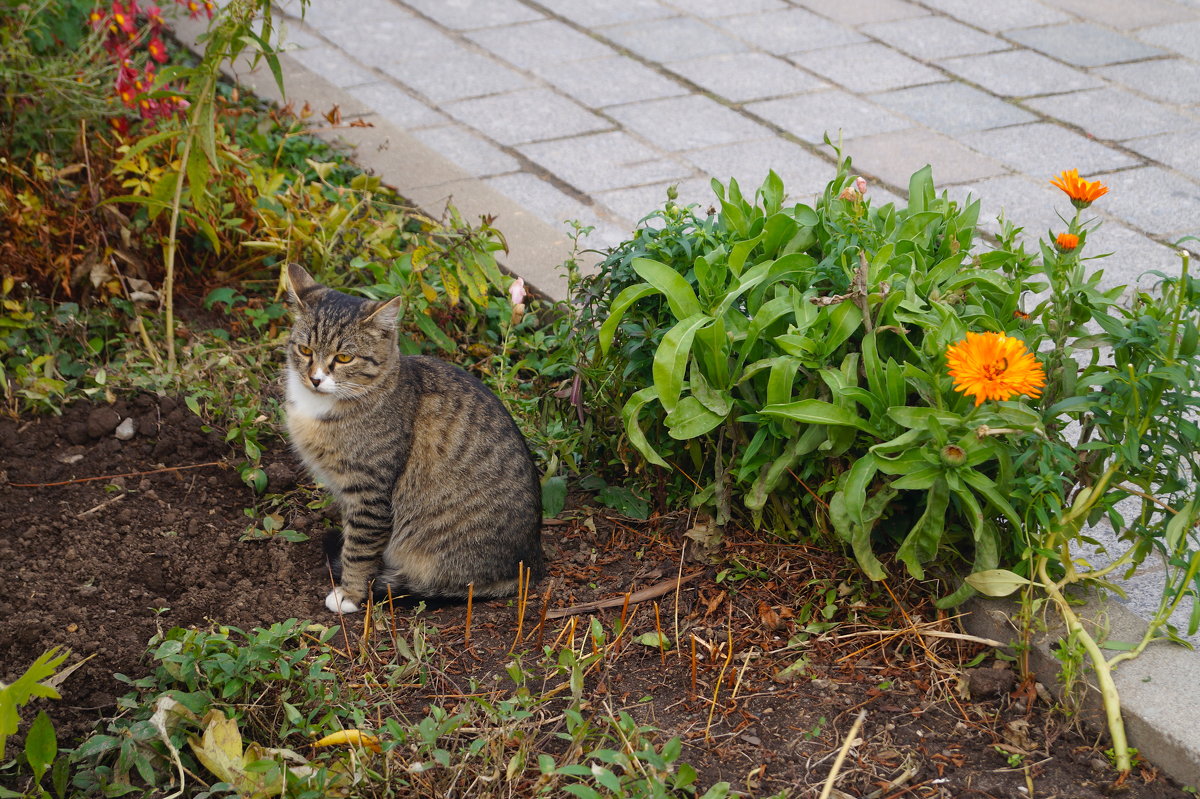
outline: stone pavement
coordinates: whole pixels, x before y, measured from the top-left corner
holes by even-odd
[[[910,172],[930,162],[936,183],[957,198],[981,197],[984,219],[992,230],[1000,210],[1035,236],[1064,227],[1055,214],[1070,215],[1069,203],[1046,181],[1065,168],[1105,182],[1112,191],[1092,208],[1106,223],[1091,240],[1093,253],[1116,251],[1103,265],[1115,282],[1132,283],[1148,268],[1177,270],[1177,258],[1160,244],[1200,232],[1200,0],[461,0],[315,0],[301,21],[296,0],[286,1],[291,56],[362,104],[358,114],[393,124],[476,179],[406,186],[403,175],[387,177],[428,209],[482,184],[562,233],[568,218],[596,227],[590,246],[614,245],[677,184],[683,202],[711,203],[710,176],[754,189],[773,167],[795,200],[809,200],[834,173],[832,152],[821,139],[840,137],[857,170],[869,177],[877,203],[904,192]]]

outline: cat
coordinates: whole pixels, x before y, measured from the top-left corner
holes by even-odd
[[[289,265],[289,303],[294,321],[287,347],[286,419],[292,446],[309,472],[331,492],[341,511],[343,530],[326,539],[336,585],[325,599],[332,612],[355,613],[364,603],[369,591],[435,598],[467,597],[492,598],[511,595],[518,589],[520,563],[534,581],[543,575],[541,491],[537,471],[525,439],[501,401],[475,377],[456,366],[432,357],[401,355],[395,330],[402,300],[372,301],[347,295],[317,283],[301,265]]]

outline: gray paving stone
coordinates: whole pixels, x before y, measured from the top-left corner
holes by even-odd
[[[443,33],[429,22],[416,18],[392,5],[387,11],[373,17],[371,25],[363,26],[359,11],[343,11],[342,16],[320,23],[319,28],[325,37],[364,64],[381,67],[386,64],[406,60],[449,58],[466,52],[455,40]],[[319,3],[309,7],[312,11]]]
[[[349,94],[375,110],[379,115],[401,128],[412,129],[444,124],[448,121],[442,114],[390,83],[380,81],[347,88]]]
[[[737,113],[706,97],[688,96],[614,106],[607,112],[626,128],[666,151],[673,152],[757,139],[770,135],[768,130]]]
[[[1125,154],[1096,142],[1058,125],[1047,123],[1035,123],[992,130],[967,133],[960,136],[960,140],[972,149],[998,160],[1019,172],[1035,177],[1044,176],[1048,179],[1066,169],[1077,168],[1083,175],[1138,165],[1137,160]]]
[[[1083,18],[1098,22],[1109,27],[1127,30],[1198,18],[1196,12],[1169,0],[1139,0],[1132,2],[1125,0],[1043,0],[1048,4]]]
[[[671,6],[681,12],[693,16],[707,18],[747,14],[782,9],[788,6],[781,0],[665,0],[666,4]]]
[[[854,166],[900,189],[907,187],[911,174],[927,164],[932,165],[935,182],[940,185],[961,183],[1006,174],[1008,170],[997,161],[974,152],[946,136],[917,128],[849,139],[845,145],[845,152],[853,158]]]
[[[804,9],[793,8],[789,10],[715,20],[723,27],[734,35],[756,47],[775,54],[784,55],[820,48],[841,46],[865,41],[865,37],[847,28],[822,18]]]
[[[489,0],[483,3],[472,0],[400,0],[406,5],[426,15],[450,29],[465,30],[530,21],[545,18],[542,14],[517,0]]]
[[[1146,42],[1175,52],[1195,60],[1200,60],[1200,21],[1193,21],[1146,28],[1139,30],[1136,34],[1138,38]]]
[[[532,70],[560,90],[589,107],[600,108],[611,105],[689,94],[685,87],[632,59],[618,56],[610,58],[536,66]]]
[[[545,89],[527,90],[463,101],[444,106],[443,110],[469,126],[473,127],[501,144],[512,145],[577,135],[611,128],[612,124],[571,101]]]
[[[980,2],[976,0],[924,0],[924,5],[937,9],[975,27],[994,32],[1070,21],[1071,17],[1033,0],[1006,0],[1002,2]]]
[[[397,18],[414,19],[414,14],[386,0],[327,0],[327,2],[309,4],[304,13],[304,21],[310,28],[324,32],[330,25],[342,28],[348,27],[357,22],[361,26],[361,19],[367,17],[385,24]],[[295,3],[287,12],[298,19],[300,15],[299,3]]]
[[[1102,198],[1103,203],[1093,207],[1124,221],[1146,233],[1173,238],[1185,234],[1195,234],[1200,214],[1200,185],[1187,179],[1157,167],[1147,167],[1102,175],[1095,177],[1109,187],[1109,193]]]
[[[724,54],[665,64],[667,68],[717,95],[734,102],[746,102],[759,99],[784,96],[826,87],[824,82],[800,70],[778,57],[756,52]]]
[[[731,177],[737,180],[744,193],[751,192],[761,185],[770,170],[774,170],[780,177],[790,200],[809,203],[836,173],[836,168],[831,160],[826,160],[812,154],[800,146],[779,137],[686,152],[683,156],[710,177],[727,183]]]
[[[536,66],[612,56],[616,55],[615,51],[594,39],[557,20],[543,20],[535,22],[499,27],[488,28],[467,34],[469,39],[512,64],[528,69]]]
[[[929,12],[925,9],[903,0],[845,0],[835,3],[828,0],[798,0],[798,4],[844,25],[851,26],[922,16],[926,16]]]
[[[661,182],[665,180],[682,180],[693,176],[692,170],[684,164],[665,156],[662,152],[646,146],[621,130],[525,145],[516,148],[523,154],[581,192],[587,193]]]
[[[529,79],[491,58],[471,52],[461,52],[457,54],[434,59],[407,60],[379,65],[383,71],[439,105],[462,99],[486,96],[523,88],[533,85]]]
[[[327,46],[314,46],[289,51],[290,55],[310,70],[320,75],[336,86],[343,88],[369,83],[378,80],[377,76],[353,61],[339,48]]]
[[[302,23],[298,18],[285,17],[282,21],[281,30],[281,38],[286,52],[293,54],[299,50],[329,46],[327,42]]]
[[[690,17],[672,17],[664,19],[646,21],[605,28],[597,31],[618,45],[653,61],[661,62],[701,57],[716,54],[742,51],[746,49],[745,44],[697,19]]]
[[[414,137],[475,176],[480,177],[496,175],[519,170],[522,166],[515,158],[461,125],[450,124],[412,131]]]
[[[1008,32],[1009,38],[1059,60],[1081,67],[1092,67],[1137,60],[1162,55],[1162,51],[1129,37],[1089,23],[1069,23]]]
[[[870,99],[892,110],[903,114],[939,132],[955,135],[966,132],[1022,123],[1035,120],[1035,116],[1012,104],[958,82],[944,82],[872,95]]]
[[[943,60],[938,65],[1000,96],[1023,97],[1103,87],[1103,81],[1073,68],[1054,61],[1040,54],[1025,50],[1010,51]]]
[[[716,201],[708,179],[695,178],[679,182],[670,182],[598,193],[595,198],[614,214],[623,219],[635,224],[647,214],[663,207],[666,202],[668,188],[674,186],[678,193],[676,201],[681,206],[696,204],[700,206],[700,215]]]
[[[1011,45],[999,39],[947,18],[935,16],[868,25],[861,27],[862,31],[918,59],[930,60],[1009,49]]]
[[[1137,152],[1187,174],[1194,178],[1200,178],[1200,130],[1191,130],[1178,133],[1172,133],[1146,138],[1128,140],[1123,144]]]
[[[963,203],[969,198],[981,202],[979,221],[981,229],[994,234],[1001,229],[998,219],[1001,214],[1016,226],[1025,228],[1025,241],[1035,241],[1049,229],[1061,229],[1063,225],[1055,211],[1057,203],[1060,212],[1069,218],[1073,210],[1068,202],[1059,200],[1064,196],[1047,181],[1037,181],[1025,176],[1009,175],[957,185],[946,189],[950,198]]]
[[[561,191],[549,182],[525,172],[488,178],[483,182],[514,200],[556,230],[564,230],[568,220],[575,219],[589,223],[600,221],[594,210],[579,200]],[[504,220],[497,220],[502,225]]]
[[[1192,61],[1180,59],[1163,59],[1138,63],[1118,65],[1096,70],[1097,73],[1145,95],[1171,103],[1184,104],[1200,103],[1200,65]]]
[[[1198,121],[1175,113],[1162,104],[1141,98],[1123,90],[1111,87],[1092,91],[1078,92],[1052,97],[1035,98],[1025,101],[1026,105],[1041,111],[1048,116],[1063,120],[1079,127],[1087,133],[1103,139],[1120,140],[1188,129],[1196,126]]]
[[[862,99],[838,90],[829,90],[751,104],[746,106],[746,110],[773,122],[803,140],[820,145],[826,132],[836,142],[840,130],[846,138],[869,135],[903,129],[913,126],[911,122]]]
[[[620,0],[620,2],[598,2],[594,0],[539,0],[539,4],[556,14],[585,26],[598,26],[611,25],[640,20],[646,20],[676,15],[676,10],[653,0]]]
[[[839,47],[836,59],[825,51],[812,51],[791,56],[794,63],[820,75],[850,91],[859,94],[884,91],[890,89],[932,83],[944,80],[944,74],[876,42]]]
[[[1112,254],[1107,257],[1092,261],[1093,270],[1104,270],[1101,285],[1109,289],[1120,285],[1150,288],[1159,278],[1145,273],[1157,269],[1167,274],[1178,274],[1180,261],[1175,249],[1147,237],[1123,224],[1107,220],[1098,228],[1088,234],[1086,255]]]

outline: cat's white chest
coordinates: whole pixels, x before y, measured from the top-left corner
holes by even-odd
[[[300,419],[318,421],[324,419],[330,415],[337,400],[335,396],[316,393],[305,386],[302,377],[290,367],[287,371],[286,397],[289,421],[294,416]]]

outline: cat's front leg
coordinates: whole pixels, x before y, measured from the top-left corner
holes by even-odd
[[[392,516],[387,498],[381,495],[357,497],[349,501],[343,496],[343,521],[342,548],[339,556],[341,569],[339,584],[332,589],[326,598],[326,606],[331,612],[350,613],[359,611],[366,600],[370,581],[377,575],[381,555],[392,532]]]

